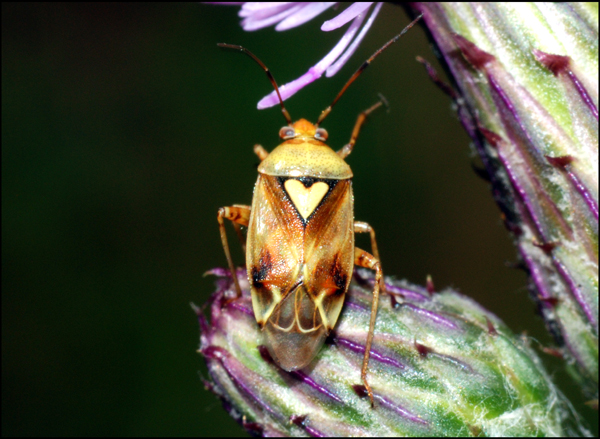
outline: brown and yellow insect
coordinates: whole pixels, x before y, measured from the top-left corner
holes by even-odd
[[[223,219],[231,220],[238,231],[240,226],[248,227],[246,246],[246,263],[255,317],[263,332],[267,348],[277,364],[286,371],[301,369],[311,363],[339,316],[355,265],[372,269],[376,272],[369,328],[361,376],[373,404],[373,395],[366,376],[377,311],[379,292],[383,289],[382,271],[373,228],[365,222],[354,221],[352,182],[353,173],[344,159],[351,153],[366,116],[381,105],[381,101],[360,114],[354,127],[349,143],[336,152],[326,145],[328,133],[319,126],[348,87],[374,59],[418,21],[419,17],[366,61],[349,80],[328,108],[323,111],[315,124],[303,119],[293,123],[282,101],[277,84],[266,66],[253,54],[244,47],[224,44],[218,46],[240,50],[253,58],[266,72],[277,93],[287,125],[278,132],[283,142],[270,153],[258,144],[253,148],[261,161],[258,169],[259,175],[255,186],[252,206],[236,205],[219,208],[218,219],[223,246],[238,296],[241,292],[230,253]],[[372,254],[354,246],[354,233],[370,233]]]

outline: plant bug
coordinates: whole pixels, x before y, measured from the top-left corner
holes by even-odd
[[[329,134],[320,125],[346,90],[376,57],[405,33],[419,20],[420,16],[378,50],[355,72],[332,102],[320,115],[315,125],[303,118],[294,123],[284,105],[276,82],[269,70],[253,53],[241,46],[222,44],[217,46],[238,50],[248,55],[265,71],[277,94],[287,125],[280,129],[279,136],[284,141],[269,154],[260,144],[253,149],[261,161],[251,206],[235,205],[218,209],[218,220],[222,242],[238,297],[241,293],[230,252],[223,219],[231,220],[238,233],[240,225],[249,228],[245,248],[247,269],[255,318],[262,329],[269,352],[277,364],[286,371],[301,369],[311,363],[338,319],[355,265],[372,269],[376,272],[369,328],[361,373],[361,377],[373,406],[373,394],[366,377],[377,312],[379,292],[384,290],[383,276],[373,227],[364,222],[354,221],[353,210],[352,171],[344,160],[352,151],[362,126],[368,115],[383,103],[379,102],[358,115],[349,143],[336,152],[325,144]],[[354,233],[370,233],[372,254],[354,246]]]

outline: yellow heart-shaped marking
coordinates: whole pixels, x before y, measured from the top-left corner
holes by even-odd
[[[330,187],[324,182],[316,182],[311,186],[307,188],[300,181],[292,179],[288,179],[284,184],[286,190],[291,200],[300,214],[306,220],[316,208],[327,193]]]

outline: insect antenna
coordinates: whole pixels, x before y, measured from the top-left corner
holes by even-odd
[[[386,49],[394,43],[417,23],[422,18],[423,14],[421,14],[404,28],[401,32],[386,43],[361,65],[344,86],[332,102],[326,109],[322,111],[315,125],[317,128],[323,120],[329,115],[333,107],[345,92],[347,89],[370,64],[370,63]]]
[[[217,46],[224,48],[236,50],[240,51],[246,54],[254,60],[265,72],[269,80],[273,86],[277,94],[283,115],[287,122],[291,127],[292,121],[289,113],[285,107],[277,84],[273,76],[270,71],[262,61],[250,51],[246,48],[242,46],[223,43],[218,43]]]

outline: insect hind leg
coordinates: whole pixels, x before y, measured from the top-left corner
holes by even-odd
[[[375,270],[376,274],[373,295],[369,328],[361,372],[361,377],[369,396],[371,402],[371,406],[374,407],[374,399],[371,387],[370,386],[367,381],[367,374],[368,364],[370,356],[370,352],[374,334],[374,329],[376,320],[379,296],[380,287],[383,277],[381,266],[379,260],[369,253],[357,247],[355,249],[355,265]]]

